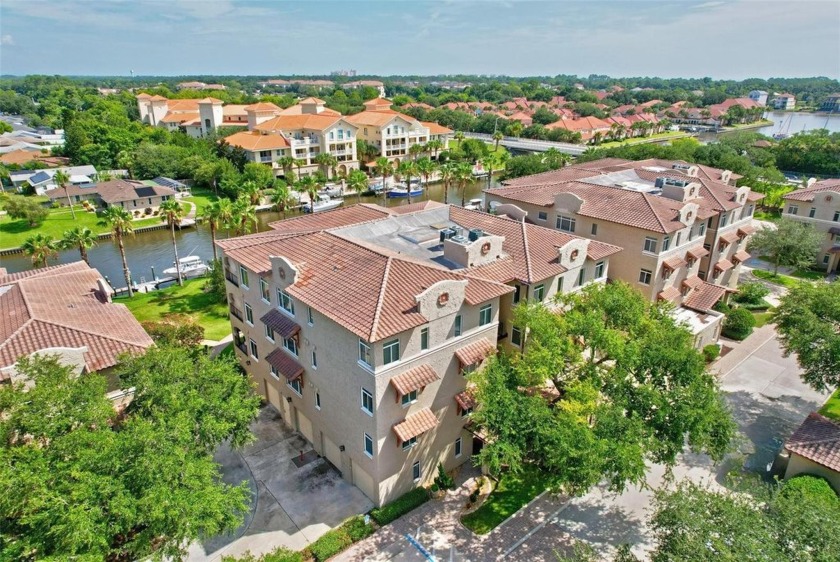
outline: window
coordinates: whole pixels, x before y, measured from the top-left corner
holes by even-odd
[[[639,276],[639,282],[646,285],[650,284],[652,276],[652,272],[650,270],[642,269]]]
[[[273,330],[270,326],[266,325],[264,326],[265,330],[265,337],[274,344],[274,332]]]
[[[359,343],[359,361],[367,365],[372,367],[372,360],[371,349],[370,345],[366,342],[360,338]]]
[[[538,301],[542,301],[544,297],[545,292],[545,288],[544,284],[541,284],[534,287],[534,300]]]
[[[283,290],[278,289],[277,293],[278,295],[278,304],[281,309],[287,312],[293,316],[295,313],[294,308],[294,304],[289,294]]]
[[[519,285],[515,285],[515,290],[513,296],[513,303],[515,304],[519,302],[521,297],[521,286]]]
[[[577,286],[581,286],[584,284],[585,280],[585,269],[581,267],[579,274],[577,282]]]
[[[470,407],[464,409],[460,409],[460,414],[462,417],[466,417],[470,416],[474,408]]]
[[[420,478],[420,465],[419,461],[415,461],[412,466],[412,476],[414,480],[414,481],[418,481]]]
[[[384,344],[383,345],[383,366],[399,360],[400,356],[400,344],[399,340],[393,340]]]
[[[558,277],[558,286],[557,291],[558,293],[562,293],[563,289],[563,277]]]
[[[423,327],[420,332],[420,346],[421,350],[427,350],[429,347],[429,327]]]
[[[254,324],[252,307],[248,304],[247,303],[243,306],[245,306],[245,315],[246,321],[249,325],[253,326]]]
[[[670,236],[665,236],[663,239],[662,250],[663,252],[669,250],[670,246],[671,238]]]
[[[811,207],[809,211],[809,213],[808,217],[810,218],[814,218],[816,213],[816,209],[815,207]]]
[[[829,262],[830,257],[827,253],[823,258],[822,263],[826,266]]]
[[[699,271],[698,272],[698,276],[700,279],[705,280],[706,278],[706,272],[701,270]]]
[[[270,304],[270,291],[268,283],[264,278],[260,278],[260,289],[262,298],[266,303]]]
[[[361,393],[361,409],[366,413],[372,416],[373,412],[374,405],[373,396],[367,389],[362,388]]]
[[[598,226],[597,223],[593,223],[591,226],[591,235],[597,235]]]
[[[461,335],[462,333],[462,318],[460,314],[459,314],[455,316],[454,329],[454,336],[457,337]]]
[[[417,399],[417,390],[414,390],[401,396],[401,404],[404,406],[414,403]]]
[[[311,353],[311,361],[312,367],[313,369],[317,369],[317,358],[316,351],[313,350]]]
[[[645,237],[644,250],[646,252],[653,253],[657,253],[657,239],[649,237]]]
[[[699,226],[699,236],[703,236],[705,235],[706,225],[705,223],[701,223]]]
[[[302,396],[302,385],[301,380],[298,378],[291,381],[287,382],[287,386],[289,386],[298,396]]]
[[[402,442],[402,448],[404,451],[409,449],[415,445],[416,443],[417,437],[413,437],[408,440]]]
[[[256,342],[252,339],[250,339],[250,353],[253,358],[258,360],[259,358],[258,350]]]
[[[678,232],[676,236],[675,245],[675,247],[678,247],[680,245],[681,239],[681,232]]]
[[[605,261],[601,261],[596,263],[594,273],[594,277],[595,279],[599,279],[603,277],[604,275],[605,265]]]
[[[538,220],[545,221],[547,220],[547,212],[538,212]]]
[[[520,328],[513,326],[511,332],[511,344],[515,346],[521,346],[521,342],[522,334]]]
[[[320,393],[316,391],[315,396],[315,408],[318,410],[322,409],[321,408],[321,400]]]
[[[729,217],[728,213],[722,213],[720,217],[720,226],[721,228],[726,226],[728,222]]]
[[[479,326],[483,326],[489,324],[492,320],[492,305],[488,304],[481,307],[479,313]]]
[[[798,212],[798,206],[796,205],[790,205],[788,208],[788,213],[796,215]]]
[[[248,275],[248,271],[242,266],[241,265],[239,269],[240,273],[240,281],[241,285],[243,288],[248,289],[249,284]]]
[[[746,213],[750,216],[752,216],[754,212],[754,205],[749,205],[748,209],[748,213]]]
[[[455,457],[460,457],[462,453],[462,440],[460,437],[456,439],[455,444]]]
[[[307,321],[310,326],[314,325],[314,319],[312,307],[308,307],[308,317]]]
[[[374,446],[372,437],[368,434],[364,432],[364,451],[367,456],[371,458],[373,457],[373,450]]]
[[[270,373],[275,379],[279,380],[279,374],[274,366],[270,366]]]
[[[297,342],[294,338],[284,338],[283,343],[284,348],[297,358],[298,353],[298,349]]]
[[[833,216],[833,221],[836,222],[840,222],[840,211],[835,211],[834,215]]]
[[[558,215],[556,222],[556,228],[562,231],[573,233],[575,230],[576,219],[574,218]]]
[[[689,241],[693,240],[695,236],[694,229],[695,228],[691,227],[688,232],[688,239]]]

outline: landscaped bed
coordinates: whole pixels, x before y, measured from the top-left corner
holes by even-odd
[[[486,534],[503,522],[541,493],[546,490],[548,481],[545,475],[535,467],[527,467],[521,474],[506,473],[501,476],[495,489],[480,508],[460,519],[466,527],[478,534]]]
[[[826,403],[820,410],[819,413],[827,417],[840,422],[840,389],[837,389]]]

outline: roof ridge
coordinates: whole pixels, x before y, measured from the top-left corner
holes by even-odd
[[[384,269],[380,291],[374,316],[371,327],[370,336],[368,340],[369,342],[375,341],[376,334],[377,332],[382,309],[392,261],[393,258],[389,256]]]
[[[654,209],[651,201],[649,198],[648,194],[642,193],[643,199],[647,205],[649,209],[653,214],[657,222],[661,227],[663,232],[667,233],[668,231],[655,209]]]
[[[531,263],[531,259],[530,252],[528,246],[528,242],[527,231],[524,220],[521,223],[522,237],[524,258],[526,266],[526,270],[528,278],[529,285],[533,279],[533,275]]]

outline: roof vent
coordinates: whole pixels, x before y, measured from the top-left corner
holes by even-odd
[[[471,229],[469,232],[468,240],[472,242],[476,241],[484,235],[484,233],[482,229]]]

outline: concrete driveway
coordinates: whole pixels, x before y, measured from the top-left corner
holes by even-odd
[[[251,511],[240,529],[228,536],[215,537],[190,546],[188,560],[194,562],[221,560],[222,555],[241,555],[248,551],[256,555],[263,554],[283,545],[296,551],[303,548],[352,515],[365,513],[373,507],[372,502],[357,488],[346,482],[324,459],[317,456],[309,443],[286,425],[272,406],[264,406],[252,428],[258,440],[240,453],[222,447],[215,457],[221,463],[225,481],[232,483],[248,481],[255,498]],[[302,455],[304,463],[298,467]]]
[[[819,408],[829,396],[814,391],[801,382],[795,357],[784,358],[772,326],[766,326],[758,330],[744,342],[724,342],[735,349],[715,364],[724,391],[742,435],[737,454],[715,467],[705,455],[683,454],[673,470],[673,480],[659,464],[650,468],[645,488],[633,488],[620,495],[611,494],[603,487],[596,488],[586,495],[569,501],[550,517],[547,524],[530,537],[506,559],[528,561],[554,560],[553,551],[564,552],[574,540],[586,541],[603,554],[611,553],[615,547],[624,543],[632,544],[634,553],[643,560],[652,547],[650,534],[646,523],[654,490],[685,478],[719,488],[729,468],[744,463],[749,469],[768,477],[771,464],[787,438],[809,413]]]

